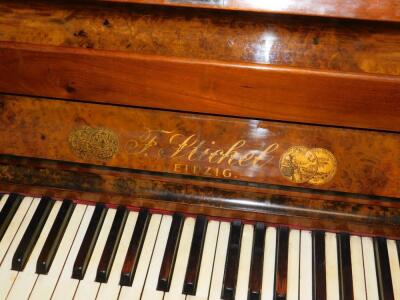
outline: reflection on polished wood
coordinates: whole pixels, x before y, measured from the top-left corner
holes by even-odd
[[[328,17],[351,18],[369,20],[396,21],[400,21],[400,8],[399,3],[395,0],[372,1],[356,0],[351,1],[341,0],[281,0],[277,1],[257,0],[100,0],[106,2],[133,3],[153,4],[175,6],[181,6],[209,8],[233,10],[241,10],[285,14],[306,15],[311,15]]]
[[[400,167],[400,135],[389,133],[315,126],[190,114],[95,104],[12,96],[0,96],[0,106],[0,154],[4,154],[109,166],[223,179],[307,187],[318,189],[394,197],[400,197],[400,191],[398,178]],[[291,151],[294,146],[301,151]],[[317,160],[321,160],[321,165],[317,164]]]
[[[262,119],[268,119],[396,131],[400,129],[398,118],[400,111],[399,101],[400,97],[399,76],[391,76],[343,73],[289,68],[270,67],[257,64],[229,63],[214,61],[193,60],[156,56],[139,55],[120,52],[31,45],[7,42],[0,42],[0,74],[7,74],[0,82],[0,92],[80,100],[176,110],[228,115]]]
[[[102,202],[198,214],[231,219],[240,219],[265,222],[273,224],[284,224],[295,227],[340,231],[399,238],[400,214],[400,203],[393,198],[373,197],[339,193],[326,193],[301,189],[287,189],[278,186],[234,185],[213,180],[207,181],[196,180],[189,177],[175,177],[137,173],[129,170],[101,168],[74,164],[0,156],[0,173],[1,191],[13,191],[35,196],[47,195],[59,199],[81,199],[87,201]]]
[[[132,53],[221,61],[242,62],[348,72],[373,73],[393,75],[400,75],[399,40],[400,24],[392,23],[366,22],[285,16],[273,16],[266,14],[257,14],[234,12],[218,12],[186,9],[108,4],[88,4],[50,1],[20,2],[2,1],[0,5],[0,41],[9,41],[47,45],[121,51]],[[264,3],[281,3],[283,0],[273,0]]]

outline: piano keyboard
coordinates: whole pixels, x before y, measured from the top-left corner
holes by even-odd
[[[379,237],[374,238],[324,232],[292,229],[284,227],[267,226],[263,223],[247,224],[237,220],[230,222],[209,219],[204,216],[189,216],[152,213],[145,209],[131,211],[124,207],[108,208],[102,204],[93,205],[77,204],[70,201],[54,201],[48,198],[34,198],[12,194],[0,196],[0,299],[80,299],[84,300],[97,299],[194,300],[213,299],[268,299],[329,300],[356,299],[375,300],[400,299],[399,242]]]

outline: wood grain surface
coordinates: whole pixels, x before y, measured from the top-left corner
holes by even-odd
[[[361,194],[400,197],[399,173],[400,169],[400,138],[399,134],[262,121],[200,115],[66,101],[39,99],[3,95],[0,99],[0,154],[14,155],[80,163],[93,163],[99,165],[168,173],[173,173],[227,180],[255,182]]]
[[[317,18],[265,15],[261,14],[188,9],[138,5],[110,4],[94,1],[90,4],[62,1],[1,1],[0,6],[0,40],[47,45],[122,51],[144,54],[222,61],[247,62],[270,65],[348,72],[400,75],[399,40],[400,24],[383,22],[366,22]],[[265,1],[265,3],[279,3],[284,1]],[[362,1],[367,4],[372,1]]]
[[[385,130],[400,131],[399,117],[400,113],[400,77],[316,71],[301,69],[270,67],[253,64],[231,63],[140,55],[122,52],[81,49],[0,42],[0,74],[3,74],[0,83],[0,92],[110,103],[137,106],[255,118]]]
[[[226,183],[215,181],[198,180],[184,176],[151,175],[124,169],[100,168],[93,165],[85,165],[12,157],[0,156],[0,192],[17,192],[31,196],[50,196],[56,199],[72,199],[79,202],[103,202],[112,205],[128,205],[135,208],[146,207],[159,212],[182,212],[188,214],[203,214],[213,218],[229,220],[240,219],[249,222],[261,221],[274,225],[281,224],[295,228],[320,229],[336,232],[346,232],[363,235],[384,236],[388,238],[399,239],[400,209],[399,202],[389,198],[371,197],[367,198],[349,194],[316,192],[277,188],[262,186]]]
[[[185,6],[192,7],[250,11],[284,14],[304,15],[343,18],[350,18],[368,20],[392,21],[397,22],[400,20],[400,7],[398,2],[394,0],[374,1],[376,0],[355,0],[351,1],[341,0],[314,0],[310,1],[306,0],[265,1],[253,0],[100,0],[106,2],[129,3],[135,3],[152,4],[174,6]]]

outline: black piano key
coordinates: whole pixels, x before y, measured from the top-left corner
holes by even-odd
[[[146,235],[151,216],[147,209],[141,209],[139,213],[138,217],[127,252],[121,274],[120,285],[125,286],[131,286],[132,284],[143,245]]]
[[[326,270],[325,247],[325,233],[322,231],[314,231],[313,234],[313,277],[313,300],[326,300]]]
[[[54,202],[52,199],[45,197],[41,199],[23,236],[12,259],[12,270],[21,271],[23,270],[30,256],[33,249],[53,206]]]
[[[241,221],[236,220],[231,223],[230,235],[228,244],[224,275],[222,292],[221,299],[234,299],[237,280],[238,271],[240,254],[240,250],[242,231],[242,225]]]
[[[88,265],[93,251],[99,234],[104,220],[106,215],[107,209],[104,204],[98,203],[96,206],[84,238],[81,246],[77,255],[73,268],[72,278],[81,280],[83,279]]]
[[[20,195],[16,194],[12,193],[14,194],[10,194],[0,213],[0,241],[1,241],[8,227],[24,197]],[[0,200],[2,197],[2,195],[0,195]]]
[[[379,238],[374,238],[374,245],[375,259],[377,275],[378,288],[379,292],[380,300],[394,300],[394,296],[392,282],[388,252],[386,239],[381,237],[377,237]]]
[[[263,272],[264,250],[265,236],[266,228],[263,223],[256,223],[254,233],[254,239],[252,253],[251,267],[250,271],[249,290],[249,294],[248,299],[253,300],[259,300],[261,297],[261,293]]]
[[[352,272],[351,261],[350,242],[350,238],[349,234],[342,233],[337,235],[338,237],[337,243],[338,251],[338,255],[339,289],[340,299],[345,300],[354,298],[353,293]]]
[[[64,200],[62,204],[54,222],[47,238],[39,256],[36,267],[36,272],[39,274],[47,274],[50,268],[63,236],[75,207],[74,203],[69,200]]]
[[[119,206],[116,213],[105,245],[98,267],[96,277],[96,281],[102,283],[107,283],[108,279],[114,260],[119,244],[129,211],[123,206]]]
[[[189,255],[189,259],[185,276],[183,291],[183,294],[194,295],[196,294],[197,285],[200,268],[202,255],[204,244],[207,225],[207,221],[206,217],[202,216],[198,216],[196,219],[191,247]]]
[[[289,229],[285,227],[280,227],[277,231],[276,256],[275,284],[275,289],[274,300],[285,300],[287,292],[287,280],[288,258],[288,249],[289,233]]]
[[[179,243],[182,230],[183,226],[184,217],[178,213],[173,214],[173,219],[170,230],[164,255],[160,272],[158,281],[157,290],[163,291],[165,292],[169,291],[171,281],[174,267]]]

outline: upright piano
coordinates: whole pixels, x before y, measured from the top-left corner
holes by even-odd
[[[118,0],[55,1],[5,0],[0,2],[0,299],[15,300],[27,299],[82,300],[98,299],[189,300],[225,299],[248,300],[400,300],[400,2],[393,0]]]

